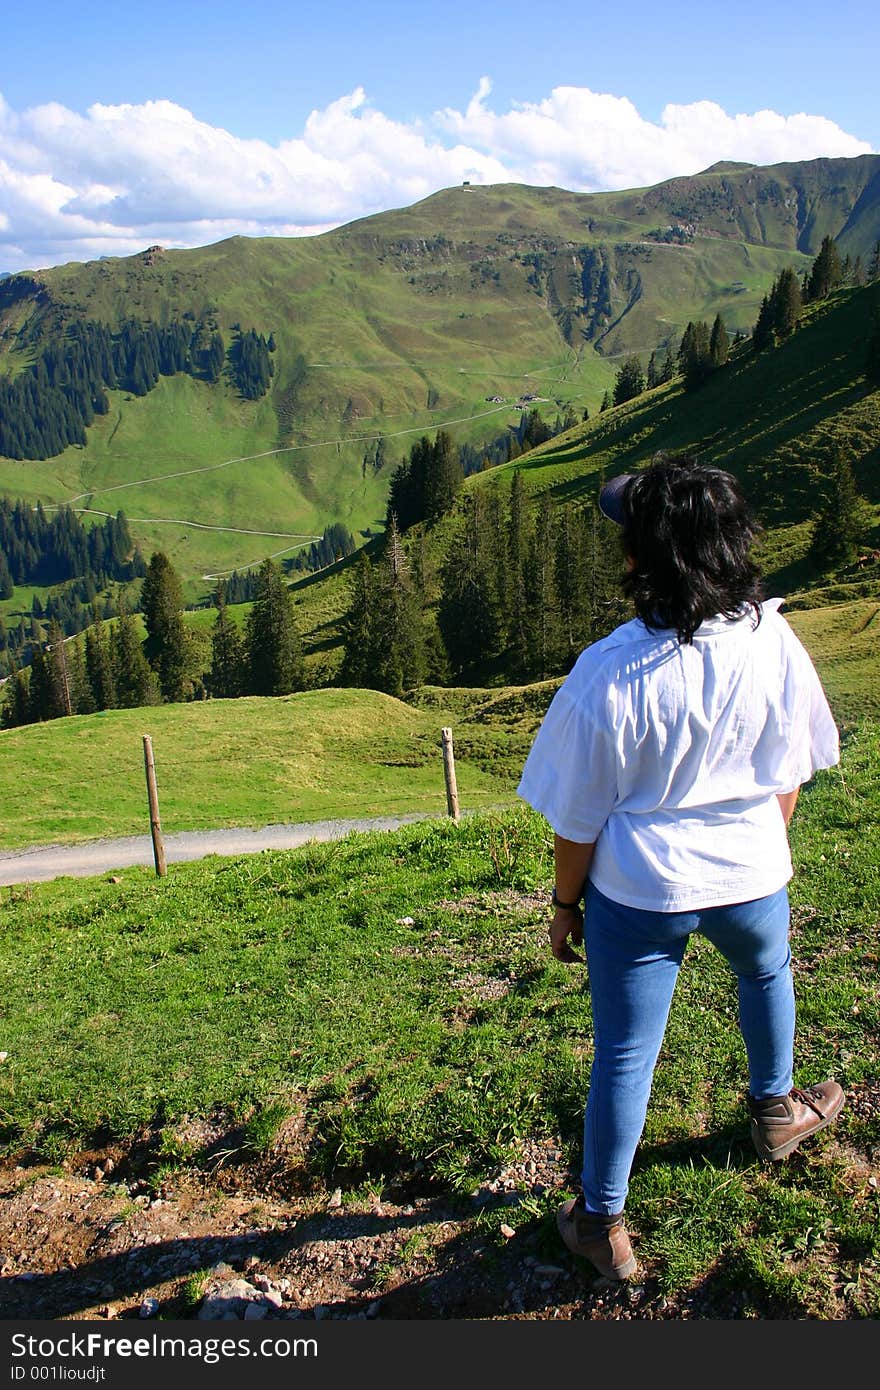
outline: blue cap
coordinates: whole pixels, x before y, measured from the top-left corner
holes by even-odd
[[[609,519],[619,525],[623,524],[624,518],[623,503],[626,490],[634,475],[628,473],[617,476],[604,485],[600,491],[598,499],[598,505],[601,512]]]

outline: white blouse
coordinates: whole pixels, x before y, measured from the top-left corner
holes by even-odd
[[[793,790],[839,760],[838,732],[817,674],[806,651],[778,610],[783,599],[765,601],[757,628],[752,610],[733,620],[717,617],[702,623],[691,645],[679,643],[673,630],[649,630],[639,619],[628,622],[585,650],[552,701],[528,756],[517,791],[566,840],[597,844],[589,878],[603,894],[625,905],[656,911],[681,911],[755,899],[779,890],[793,874],[787,831],[776,794]]]

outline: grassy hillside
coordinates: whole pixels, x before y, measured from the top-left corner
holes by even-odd
[[[534,1265],[571,1266],[555,1235],[554,1208],[575,1188],[593,1038],[584,968],[558,965],[545,946],[553,842],[542,818],[523,810],[259,856],[172,866],[165,880],[142,868],[124,871],[116,881],[64,881],[5,894],[0,902],[0,1015],[5,1062],[0,1071],[0,1142],[17,1170],[12,1182],[93,1173],[96,1162],[112,1155],[121,1221],[157,1194],[165,1211],[197,1181],[205,1194],[258,1193],[239,1208],[257,1226],[261,1262],[273,1229],[308,1242],[307,1216],[325,1215],[334,1187],[343,1219],[326,1238],[343,1255],[354,1232],[388,1227],[394,1213],[384,1204],[409,1202],[390,1264],[358,1280],[395,1317],[394,1293],[447,1269],[495,1271],[506,1247],[525,1281]],[[863,1319],[880,1315],[880,1246],[874,1185],[880,996],[877,983],[878,825],[880,758],[876,725],[864,724],[847,740],[843,772],[824,772],[801,798],[792,828],[794,861],[792,945],[799,1018],[795,1080],[802,1085],[834,1074],[848,1095],[840,1121],[782,1164],[759,1163],[748,1140],[745,1061],[736,1020],[736,980],[707,942],[694,938],[678,984],[626,1210],[643,1266],[630,1298],[582,1287],[571,1293],[577,1317]],[[526,1295],[545,1317],[569,1284],[561,1279]],[[452,1204],[436,1231],[431,1208],[442,1199]],[[549,1152],[559,1161],[535,1169],[527,1157]],[[78,1260],[89,1274],[94,1231]],[[308,1309],[313,1278],[296,1284]]]
[[[271,392],[259,402],[242,401],[227,379],[212,387],[186,377],[164,378],[145,398],[112,392],[110,411],[89,430],[88,442],[46,462],[0,460],[0,490],[32,500],[127,512],[146,549],[163,547],[194,590],[206,573],[248,565],[268,553],[291,550],[335,520],[356,531],[381,524],[388,475],[419,433],[446,425],[461,442],[483,440],[515,424],[520,394],[534,394],[550,417],[567,407],[596,409],[622,354],[677,343],[688,320],[723,313],[730,330],[752,326],[762,295],[783,265],[807,266],[825,232],[840,236],[842,250],[866,256],[876,234],[878,156],[762,168],[717,168],[701,175],[626,193],[585,195],[514,185],[446,190],[410,208],[369,218],[323,236],[300,239],[235,239],[194,251],[162,251],[39,272],[38,283],[12,276],[0,289],[0,372],[20,372],[44,340],[81,317],[117,325],[129,316],[164,324],[189,318],[216,325],[228,345],[235,325],[274,335],[277,343]],[[391,462],[378,476],[363,471],[364,438],[387,437]],[[690,228],[682,245],[660,241],[670,227]]]
[[[497,692],[425,692],[419,709],[376,692],[326,689],[273,699],[248,698],[105,712],[0,732],[0,848],[6,850],[32,844],[68,842],[149,832],[141,735],[150,733],[155,754],[163,831],[181,830],[447,811],[440,729],[453,724],[460,805],[469,810],[511,802],[529,740],[546,703],[539,686],[535,692],[512,692],[499,708]]]
[[[491,689],[422,687],[405,704],[374,691],[323,689],[275,699],[246,698],[113,711],[0,731],[0,850],[148,832],[141,734],[151,733],[159,779],[162,824],[164,832],[414,813],[443,814],[447,811],[439,731],[453,727],[460,805],[468,811],[514,804],[516,785],[532,738],[559,680]],[[867,715],[880,721],[880,599],[863,599],[788,613],[789,620],[816,663],[838,721],[848,731]]]
[[[598,416],[512,463],[468,479],[462,493],[487,488],[507,489],[515,471],[520,472],[533,502],[547,495],[556,506],[595,497],[604,478],[641,467],[661,450],[691,452],[738,475],[764,527],[759,553],[769,593],[786,597],[792,614],[808,606],[880,600],[880,565],[875,561],[829,574],[814,569],[808,555],[813,517],[827,479],[829,448],[838,443],[851,462],[868,511],[863,543],[867,553],[880,547],[880,391],[871,389],[864,376],[864,341],[873,312],[880,304],[880,282],[858,291],[842,291],[804,312],[800,329],[780,346],[755,356],[745,344],[698,392],[685,393],[681,378]],[[301,582],[294,589],[314,667],[332,676],[341,657],[337,624],[347,602],[344,564],[336,572]],[[434,586],[462,510],[462,503],[420,540],[422,565]],[[849,701],[876,698],[871,686],[873,630],[867,626],[854,647],[865,652],[868,665],[864,682],[856,681],[856,662],[840,691]],[[827,620],[829,632],[838,620],[832,613]]]

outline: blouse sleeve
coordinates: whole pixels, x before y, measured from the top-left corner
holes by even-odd
[[[617,796],[617,762],[611,730],[598,711],[592,711],[579,700],[574,700],[564,685],[554,697],[528,755],[517,790],[518,795],[546,818],[557,834],[576,843],[595,843],[613,807]]]
[[[811,779],[816,771],[836,765],[839,761],[839,733],[818,675],[806,650],[786,622],[787,631],[788,663],[785,694],[787,721],[790,733],[784,775],[788,790],[793,790]]]

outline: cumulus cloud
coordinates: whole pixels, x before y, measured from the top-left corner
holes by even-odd
[[[770,111],[731,115],[711,101],[666,107],[658,124],[644,119],[630,99],[571,86],[557,87],[544,100],[495,111],[490,105],[491,83],[484,77],[465,110],[445,109],[424,120],[401,123],[372,108],[362,87],[311,113],[301,133],[276,144],[240,137],[199,120],[193,113],[170,101],[91,106],[84,115],[52,102],[17,114],[0,95],[0,271],[134,252],[155,241],[174,248],[202,245],[233,235],[310,235],[373,212],[410,203],[465,179],[482,184],[515,181],[587,191],[643,186],[673,175],[693,173],[722,158],[761,163],[871,152],[869,146],[820,115],[783,115]]]

